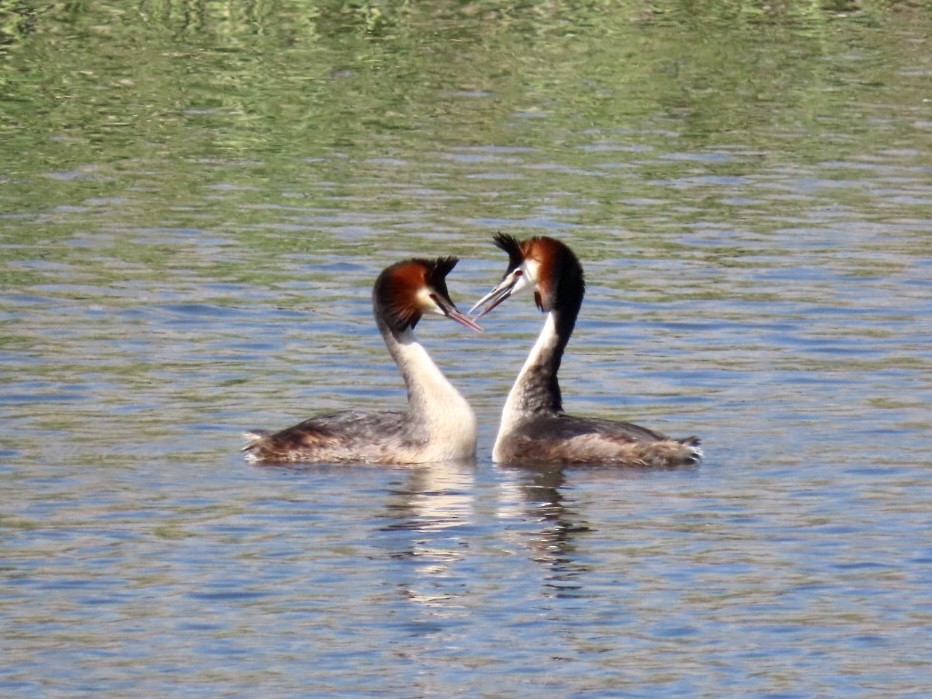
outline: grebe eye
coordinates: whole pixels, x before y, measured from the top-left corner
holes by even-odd
[[[519,269],[516,269],[513,273],[516,278],[523,276],[523,271]]]

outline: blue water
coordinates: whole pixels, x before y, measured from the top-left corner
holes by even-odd
[[[721,29],[640,5],[577,20],[534,14],[522,35],[502,17],[386,4],[365,34],[332,31],[333,15],[261,12],[242,21],[206,11],[203,27],[185,12],[56,10],[27,17],[10,56],[22,119],[3,122],[0,236],[0,695],[50,697],[723,697],[926,697],[932,684],[932,207],[925,13],[917,8],[836,3],[815,18],[746,12]],[[511,300],[485,319],[482,336],[428,317],[416,329],[425,345],[476,409],[480,425],[478,459],[466,465],[271,468],[248,465],[239,452],[244,429],[285,427],[323,410],[400,405],[404,390],[371,319],[369,288],[381,268],[412,255],[459,255],[448,290],[467,309],[501,277],[507,260],[489,241],[496,232],[555,235],[576,249],[587,271],[587,298],[560,376],[569,412],[630,420],[675,436],[700,435],[707,458],[698,468],[662,472],[612,468],[514,469],[490,462],[503,400],[543,320],[529,299]]]
[[[494,466],[489,459],[500,404],[542,320],[531,304],[513,300],[488,317],[482,337],[460,332],[454,324],[426,319],[418,328],[423,340],[477,409],[482,427],[478,463],[464,466],[263,468],[247,465],[238,455],[239,431],[252,426],[283,427],[317,410],[402,401],[400,385],[369,318],[368,286],[378,267],[409,251],[384,249],[371,259],[348,253],[286,265],[281,274],[308,272],[309,282],[278,289],[170,270],[163,279],[115,284],[69,265],[35,265],[44,282],[3,298],[4,320],[14,339],[3,353],[3,584],[0,606],[4,627],[1,689],[8,694],[130,696],[279,696],[345,694],[355,696],[923,696],[930,677],[930,462],[927,262],[915,254],[926,238],[850,231],[845,240],[815,227],[763,235],[715,229],[684,234],[678,256],[636,255],[624,240],[562,233],[581,250],[599,242],[604,257],[587,261],[589,296],[565,366],[564,389],[570,411],[630,418],[676,435],[701,434],[708,458],[700,468],[659,472],[618,469],[523,470]],[[476,250],[450,277],[451,292],[463,307],[492,284],[504,268],[501,254],[478,237],[463,237],[449,247]],[[162,245],[198,250],[198,233],[180,243],[174,232],[145,232]],[[710,262],[723,247],[743,249],[740,267],[722,267]],[[890,273],[861,275],[881,255]]]

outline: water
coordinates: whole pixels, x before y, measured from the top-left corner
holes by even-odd
[[[930,201],[929,12],[905,4],[760,12],[736,3],[714,3],[704,10],[620,3],[615,13],[580,9],[575,16],[440,4],[431,10],[252,7],[242,15],[104,3],[37,16],[4,50],[0,193],[0,474],[4,495],[0,516],[0,694],[15,696],[653,696],[924,697],[931,680],[932,568]],[[630,419],[677,436],[700,434],[708,457],[699,469],[512,469],[490,463],[500,405],[542,321],[530,301],[511,300],[487,318],[481,337],[443,320],[424,319],[419,335],[480,416],[479,456],[474,466],[261,468],[245,464],[237,450],[245,428],[287,426],[320,410],[400,404],[402,389],[370,318],[369,289],[380,268],[409,255],[459,254],[448,288],[462,309],[484,294],[504,271],[505,257],[489,243],[493,232],[556,235],[574,247],[586,267],[589,293],[561,375],[570,412]]]

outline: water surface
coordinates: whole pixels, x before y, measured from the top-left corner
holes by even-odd
[[[242,12],[114,2],[18,16],[3,47],[0,158],[0,473],[5,495],[0,512],[0,693],[41,696],[694,696],[924,696],[932,679],[930,404],[932,305],[929,12],[905,2],[762,9],[742,3],[712,3],[702,9],[629,2],[572,11],[436,3],[431,6],[246,5]],[[466,308],[500,278],[507,260],[489,241],[495,231],[558,236],[576,249],[587,271],[587,299],[561,374],[568,411],[631,420],[676,436],[701,435],[708,459],[696,470],[513,469],[490,462],[499,410],[543,319],[529,300],[513,300],[488,317],[481,337],[442,320],[424,319],[419,336],[475,407],[481,423],[478,462],[465,465],[260,468],[241,460],[239,432],[252,427],[285,427],[316,412],[354,406],[397,406],[405,396],[370,315],[370,285],[383,266],[412,255],[458,255],[463,259],[447,280],[453,299]]]

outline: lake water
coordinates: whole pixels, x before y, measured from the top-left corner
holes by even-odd
[[[932,318],[932,12],[912,3],[825,3],[816,9],[720,2],[691,9],[672,2],[572,8],[437,4],[242,6],[104,2],[9,14],[0,83],[7,95],[0,109],[0,484],[0,694],[5,696],[778,697],[921,697],[932,684]],[[477,462],[465,465],[268,468],[246,464],[238,451],[245,428],[282,428],[323,410],[402,404],[402,385],[372,322],[368,293],[381,268],[412,255],[459,255],[448,289],[463,310],[499,280],[507,260],[489,241],[498,232],[559,236],[577,251],[586,269],[589,291],[560,376],[569,412],[628,419],[676,436],[701,435],[707,460],[694,470],[516,469],[493,465],[491,448],[505,395],[543,320],[528,299],[513,300],[485,319],[482,336],[433,318],[417,326],[423,343],[476,409],[481,427]]]

